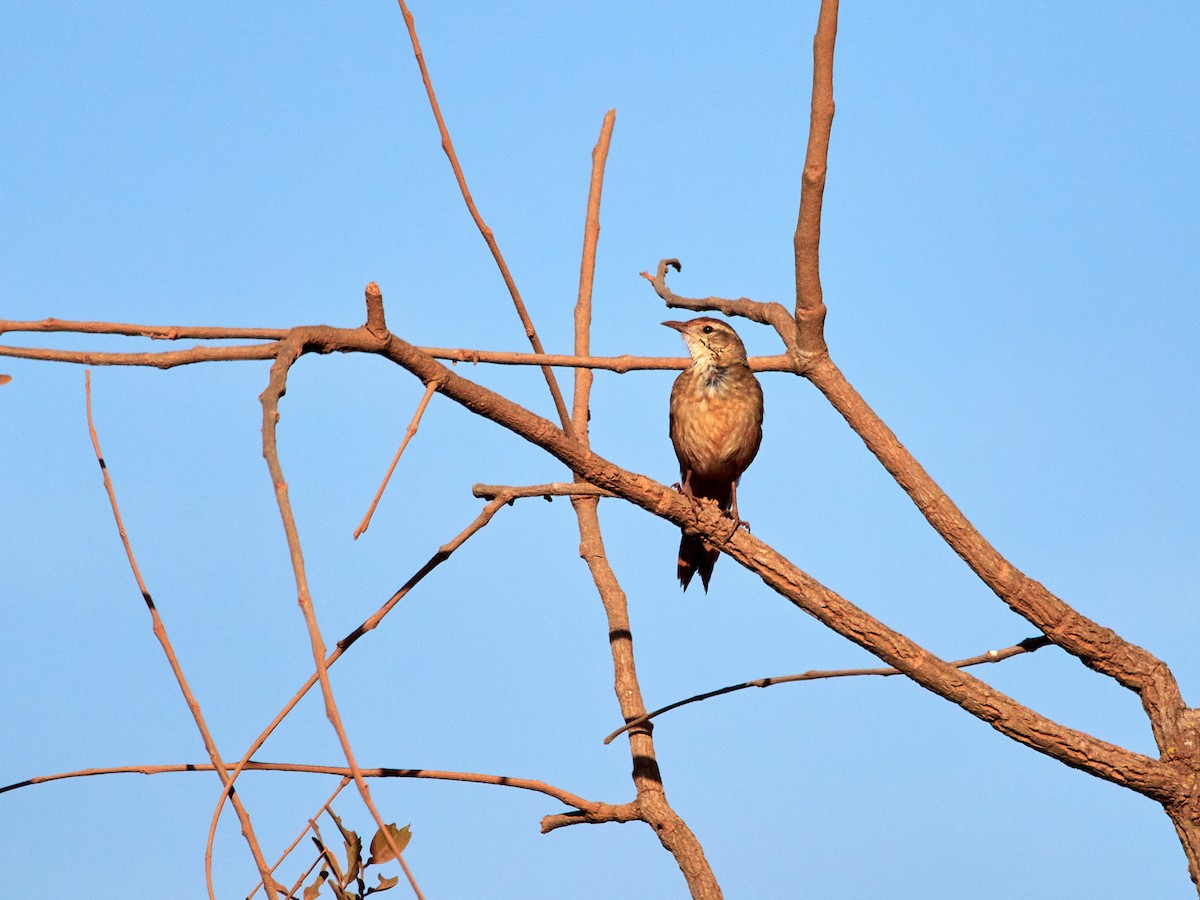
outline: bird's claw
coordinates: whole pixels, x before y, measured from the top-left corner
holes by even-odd
[[[722,548],[735,536],[739,529],[744,529],[750,534],[750,526],[748,522],[736,516],[731,516],[734,526],[721,543]]]

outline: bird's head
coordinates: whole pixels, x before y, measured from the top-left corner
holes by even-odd
[[[747,362],[746,350],[741,340],[732,327],[725,322],[714,318],[702,317],[683,322],[667,321],[662,324],[679,332],[684,340],[693,363],[702,367],[721,368]]]

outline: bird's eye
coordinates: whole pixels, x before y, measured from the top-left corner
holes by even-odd
[[[707,325],[702,328],[702,332],[705,334],[709,334],[713,333],[714,329],[711,325]]]

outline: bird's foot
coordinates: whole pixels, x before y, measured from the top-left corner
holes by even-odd
[[[739,529],[744,529],[750,534],[750,526],[749,522],[741,519],[734,514],[731,517],[733,523],[733,527],[727,536],[723,539],[721,546],[727,544],[737,533]]]

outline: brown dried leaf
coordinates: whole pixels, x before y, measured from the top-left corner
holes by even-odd
[[[316,900],[320,893],[323,884],[329,875],[328,871],[321,871],[313,883],[305,888],[303,894],[303,900]]]
[[[399,876],[394,876],[386,879],[381,875],[379,875],[379,884],[375,887],[367,889],[363,896],[366,897],[373,893],[384,891],[396,886],[399,881]]]
[[[370,847],[370,858],[367,864],[373,864],[386,862],[395,858],[384,831],[380,828],[372,839]],[[402,853],[411,838],[410,824],[401,829],[397,828],[394,822],[386,826],[398,851]]]

